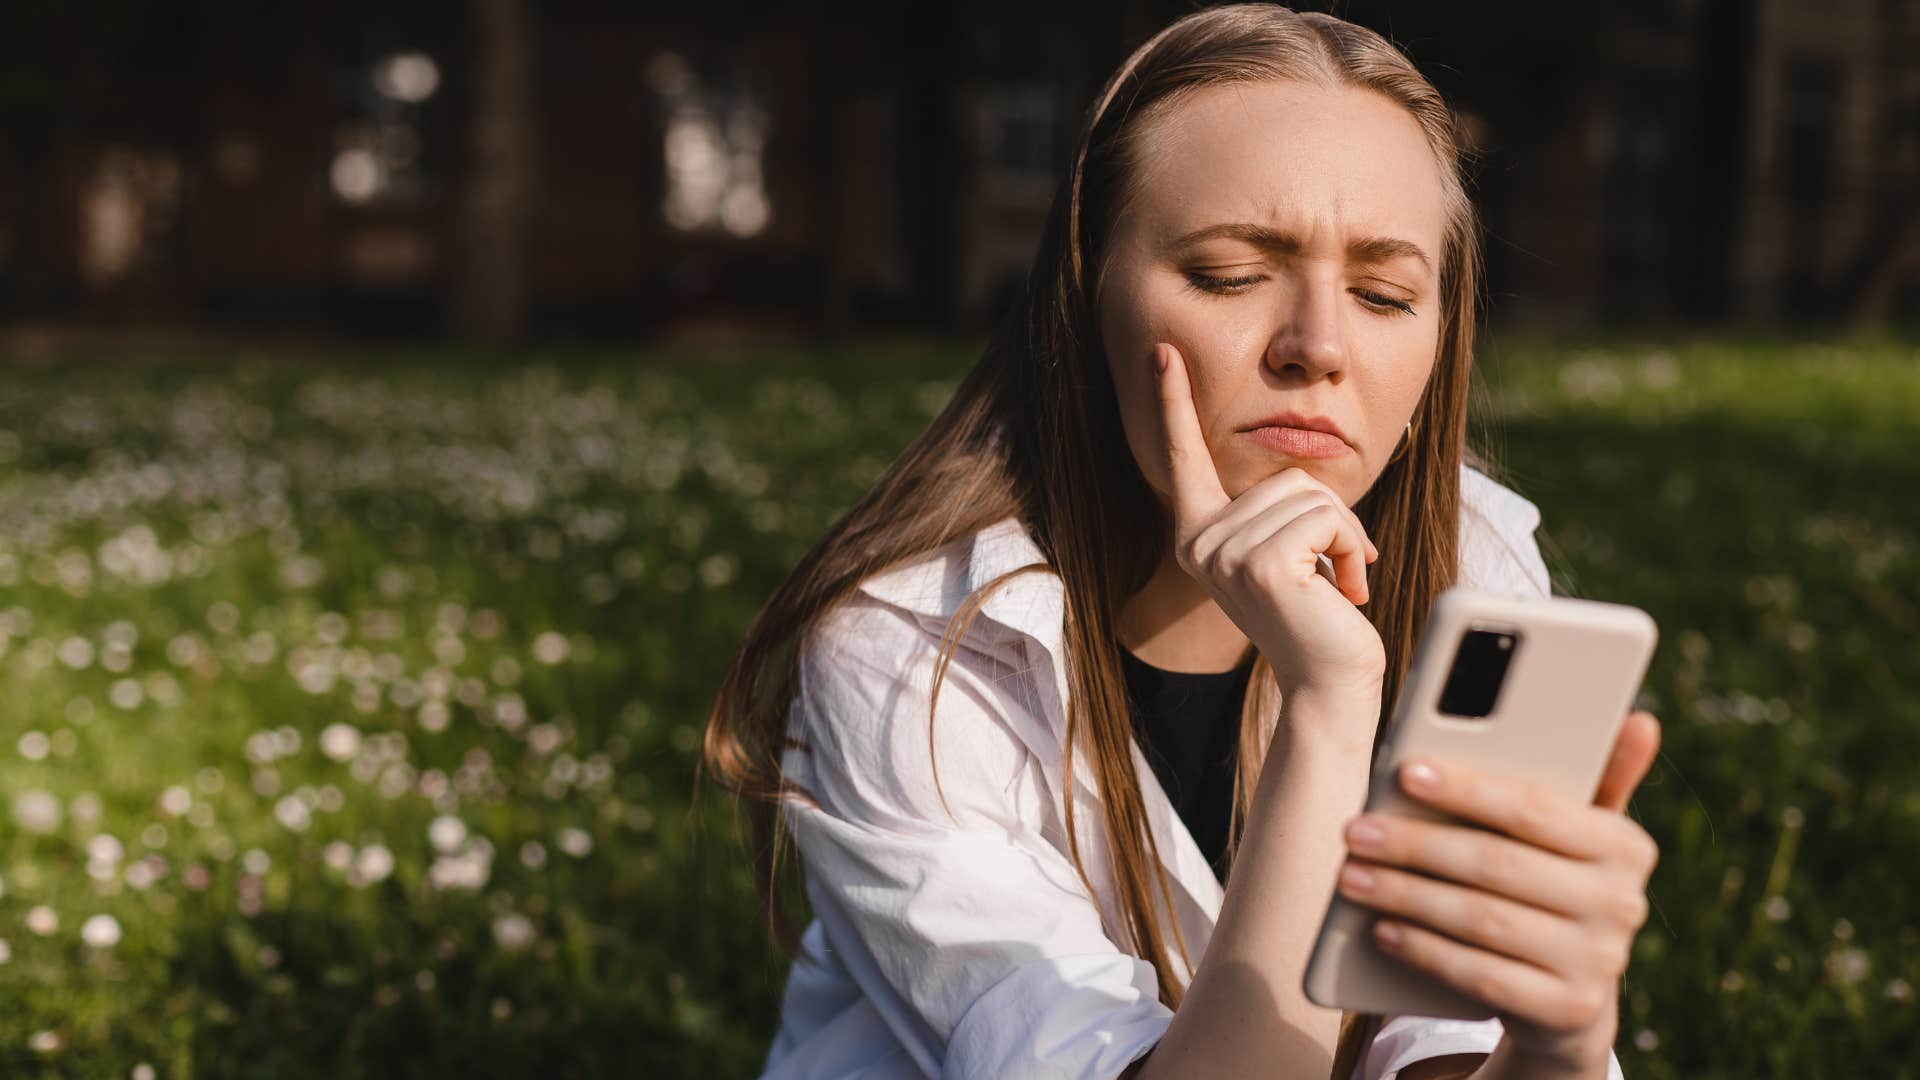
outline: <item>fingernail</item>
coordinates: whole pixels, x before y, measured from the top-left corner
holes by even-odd
[[[1384,841],[1384,831],[1377,823],[1366,817],[1359,817],[1347,826],[1346,835],[1351,849],[1360,853],[1378,853]]]
[[[1354,892],[1366,892],[1373,887],[1375,880],[1374,874],[1370,871],[1357,865],[1348,865],[1341,870],[1341,882],[1344,888]]]
[[[1403,933],[1401,928],[1398,924],[1384,920],[1376,923],[1375,928],[1376,935],[1382,943],[1391,946],[1396,946],[1400,944],[1403,938]]]
[[[1411,788],[1417,790],[1431,790],[1439,786],[1439,776],[1436,770],[1421,761],[1406,765],[1403,772],[1404,782]]]
[[[1154,365],[1156,374],[1165,375],[1169,365],[1169,357],[1165,346],[1156,345],[1154,349]]]

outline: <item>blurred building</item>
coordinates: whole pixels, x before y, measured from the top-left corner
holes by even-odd
[[[1172,2],[935,5],[753,5],[721,0],[693,9],[599,1],[445,0],[411,5],[213,0],[168,5],[124,2],[11,7],[0,19],[6,154],[0,156],[0,311],[13,320],[342,328],[419,334],[625,336],[696,326],[838,332],[873,327],[976,331],[1006,305],[1025,270],[1066,154],[1100,78],[1137,42],[1188,7]],[[1476,192],[1486,218],[1493,317],[1505,321],[1595,326],[1913,318],[1920,300],[1920,0],[1836,0],[1818,8],[1775,0],[1644,0],[1542,20],[1535,6],[1493,0],[1431,12],[1432,5],[1340,4],[1341,14],[1394,35],[1469,115],[1480,153]]]

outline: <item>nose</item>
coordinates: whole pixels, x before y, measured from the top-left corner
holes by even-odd
[[[1341,292],[1339,283],[1330,277],[1316,274],[1301,274],[1276,307],[1275,322],[1265,355],[1265,364],[1285,379],[1311,382],[1323,377],[1338,383],[1349,364],[1346,317],[1339,303]]]

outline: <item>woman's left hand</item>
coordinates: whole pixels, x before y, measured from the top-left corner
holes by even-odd
[[[1660,724],[1650,713],[1635,710],[1623,723],[1592,806],[1515,779],[1429,761],[1408,761],[1399,768],[1400,785],[1408,794],[1435,808],[1494,830],[1423,821],[1395,814],[1362,814],[1345,828],[1351,857],[1340,873],[1340,893],[1392,917],[1378,919],[1374,936],[1384,951],[1496,1009],[1519,1056],[1566,1070],[1602,1070],[1616,1034],[1618,983],[1628,963],[1632,941],[1647,917],[1646,884],[1658,857],[1657,843],[1622,810],[1654,760],[1660,740]]]

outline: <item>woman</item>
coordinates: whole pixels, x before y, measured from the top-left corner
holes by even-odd
[[[1412,793],[1487,829],[1359,818],[1376,738],[1432,600],[1452,583],[1545,595],[1533,505],[1485,477],[1463,440],[1479,269],[1475,215],[1462,187],[1451,111],[1401,54],[1373,33],[1331,17],[1239,4],[1182,17],[1129,56],[1094,106],[1049,221],[1023,301],[943,412],[774,593],[729,670],[707,732],[705,765],[756,809],[756,865],[777,933],[790,943],[774,873],[785,836],[798,846],[812,921],[800,938],[767,1071],[772,1076],[1616,1076],[1617,984],[1644,911],[1654,843],[1619,811],[1651,761],[1659,727],[1643,712],[1629,717],[1594,805],[1542,798],[1519,779],[1446,768]],[[1383,947],[1487,1002],[1500,1018],[1483,1022],[1343,1015],[1305,1000],[1300,978],[1335,878],[1341,891],[1385,912]]]

